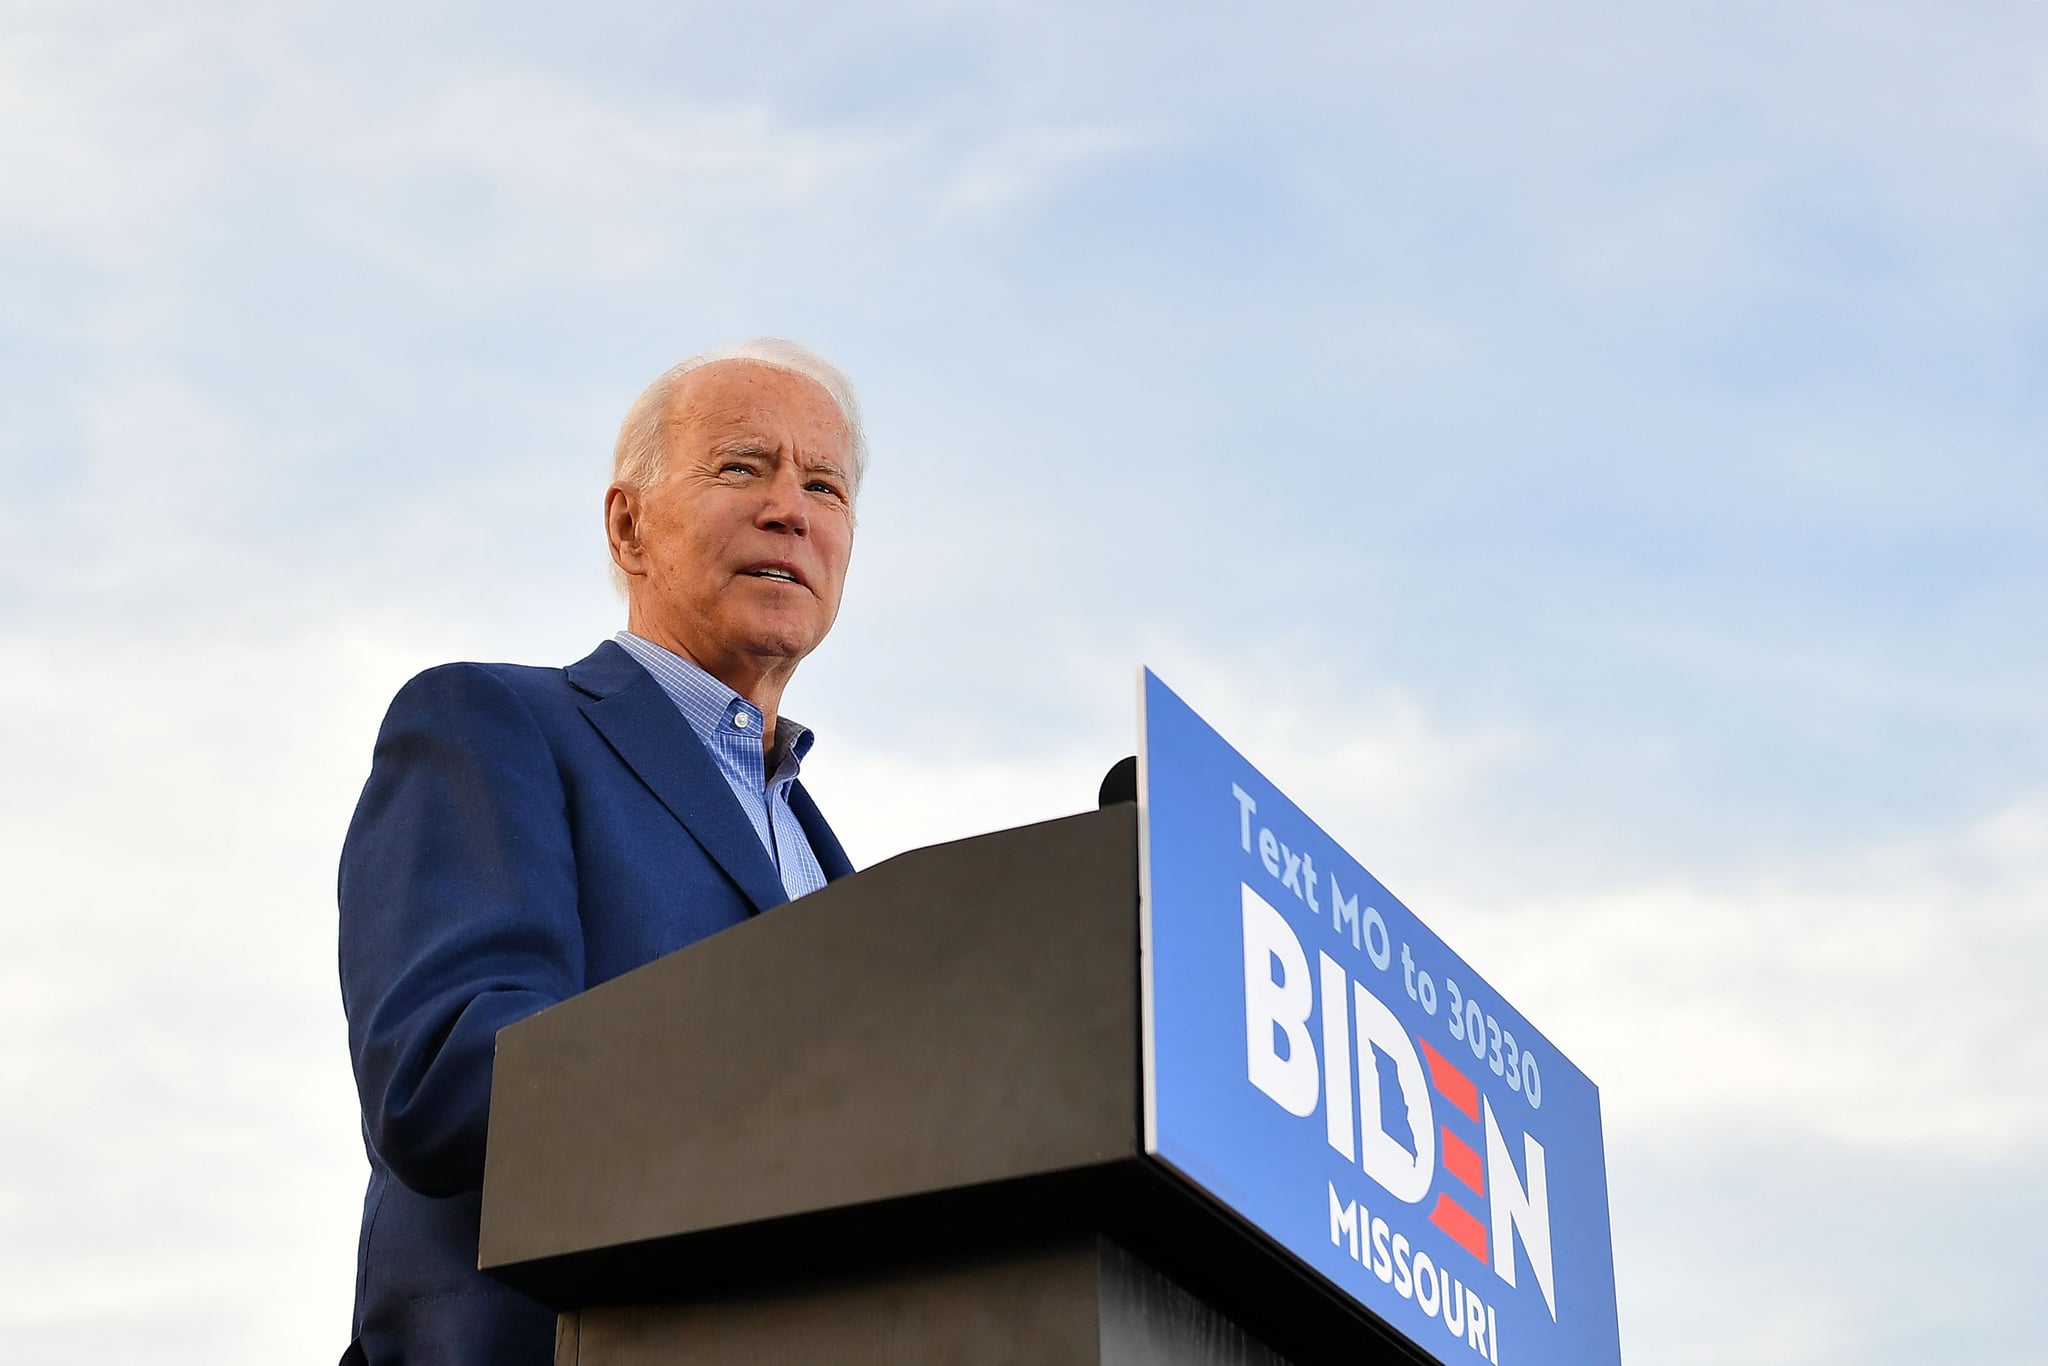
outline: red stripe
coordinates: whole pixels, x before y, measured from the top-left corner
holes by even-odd
[[[1418,1037],[1430,1076],[1432,1085],[1475,1123],[1480,1120],[1479,1092],[1475,1082],[1451,1064],[1426,1041]]]
[[[1440,1192],[1438,1202],[1429,1220],[1464,1247],[1483,1263],[1487,1262],[1487,1236],[1485,1228],[1478,1219]]]
[[[1461,1180],[1477,1194],[1485,1194],[1483,1163],[1480,1153],[1445,1127],[1440,1127],[1443,1163],[1446,1169]]]

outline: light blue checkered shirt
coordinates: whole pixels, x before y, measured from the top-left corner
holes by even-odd
[[[771,753],[772,777],[764,761],[761,736],[764,719],[762,711],[692,662],[624,630],[613,639],[649,671],[709,751],[777,869],[791,899],[822,888],[827,883],[816,856],[789,803],[789,790],[799,776],[801,761],[815,741],[812,731],[786,717],[779,718]]]

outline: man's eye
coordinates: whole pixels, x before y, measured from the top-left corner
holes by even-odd
[[[839,487],[826,481],[811,481],[806,487],[811,491],[825,494],[836,499],[843,498],[843,494]]]

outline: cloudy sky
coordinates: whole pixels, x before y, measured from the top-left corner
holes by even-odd
[[[1101,770],[1133,746],[1133,666],[1148,661],[1602,1085],[1625,1356],[1635,1366],[2048,1361],[2031,1319],[2048,1208],[2048,769],[2048,5],[2038,0],[1406,4],[878,3],[296,4],[0,0],[0,1327],[0,1355],[39,1362],[328,1363],[345,1342],[363,1164],[333,969],[335,856],[385,701],[411,672],[451,657],[566,663],[618,626],[597,517],[613,428],[644,381],[691,350],[764,331],[806,339],[862,386],[875,453],[842,623],[788,697],[821,737],[807,774],[857,860],[1089,806]]]

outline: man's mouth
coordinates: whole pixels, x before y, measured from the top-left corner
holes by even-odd
[[[769,579],[794,584],[801,584],[801,580],[790,570],[774,566],[768,566],[744,571],[749,576]]]

